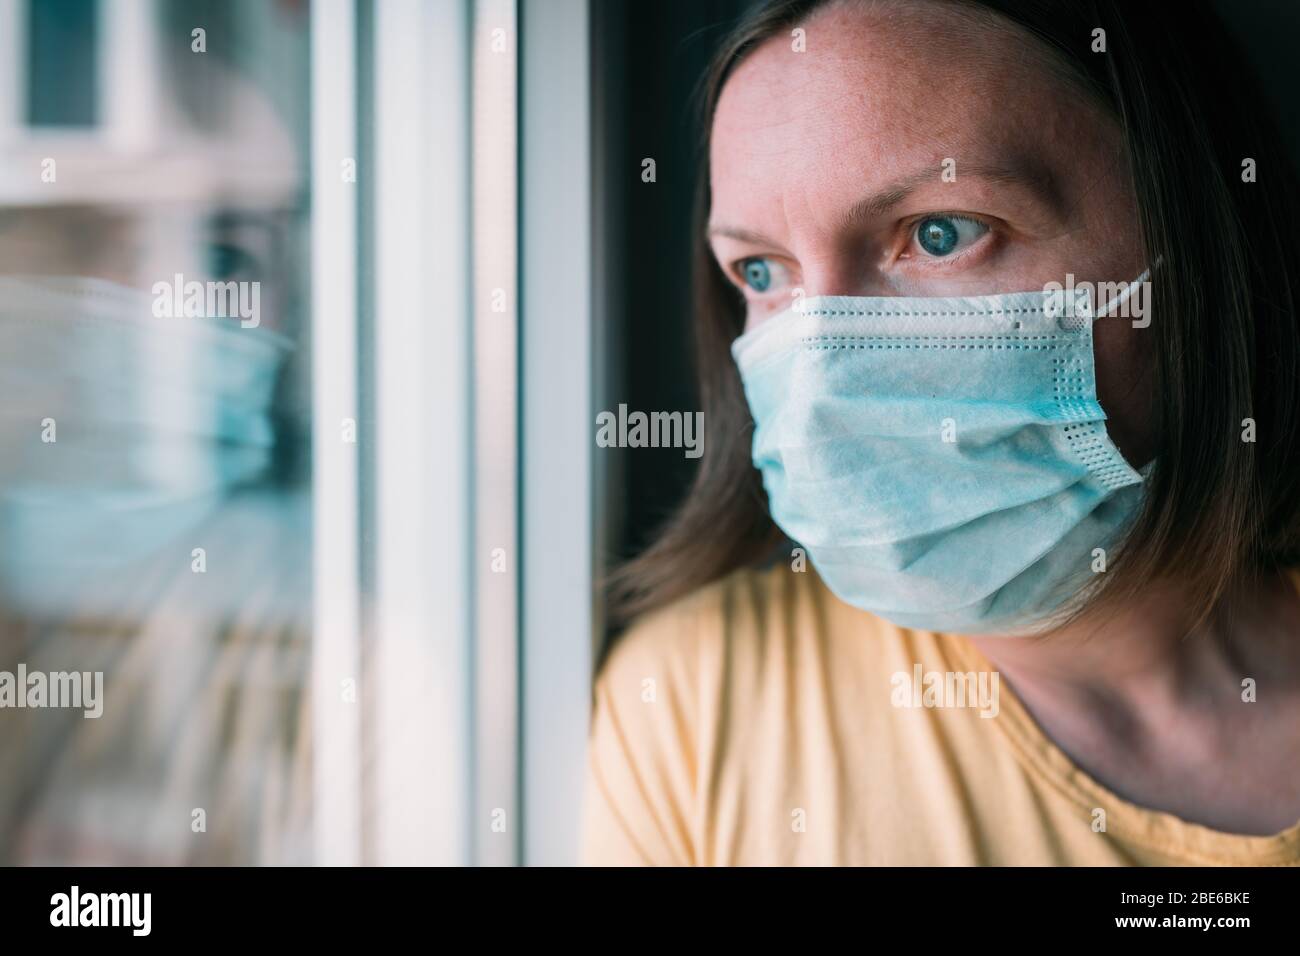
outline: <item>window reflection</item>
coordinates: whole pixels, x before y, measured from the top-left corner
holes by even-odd
[[[26,104],[25,117],[0,144],[0,546],[0,674],[104,673],[103,715],[94,719],[9,683],[30,707],[0,700],[0,863],[309,863],[310,779],[307,696],[311,536],[307,458],[309,349],[304,337],[307,18],[303,4],[270,2],[178,3],[142,5],[154,14],[106,30],[100,3],[22,3],[28,29],[27,67],[0,100]],[[90,51],[91,87],[47,68],[81,46]],[[206,24],[206,49],[194,52],[191,31]]]

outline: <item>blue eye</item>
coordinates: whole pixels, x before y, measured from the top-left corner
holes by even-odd
[[[208,246],[208,270],[216,280],[225,281],[255,273],[257,264],[253,256],[238,246],[229,243],[215,242]]]
[[[746,284],[756,292],[766,292],[770,286],[772,277],[770,268],[765,260],[760,258],[752,258],[740,262],[740,272]]]
[[[988,227],[977,220],[959,216],[937,216],[924,219],[917,223],[915,236],[917,244],[929,255],[935,257],[945,257],[950,255],[961,246],[968,245],[988,231]]]

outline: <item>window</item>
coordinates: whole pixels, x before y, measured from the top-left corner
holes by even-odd
[[[575,859],[592,638],[590,250],[586,95],[586,3],[500,0],[157,0],[0,0],[0,591],[0,696],[8,673],[14,698],[0,710],[0,862],[15,864],[565,863]]]

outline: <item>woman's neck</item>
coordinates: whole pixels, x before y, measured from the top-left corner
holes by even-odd
[[[1207,620],[1196,622],[1189,611],[1194,604],[1187,589],[1174,582],[1159,582],[1130,604],[1083,616],[1047,634],[1032,637],[970,636],[971,640],[990,661],[1024,678],[1103,692],[1119,692],[1134,685],[1149,695],[1154,685],[1174,687],[1206,677],[1217,685],[1229,676],[1239,691],[1241,678],[1266,673],[1273,682],[1283,679],[1300,685],[1300,639],[1300,595],[1288,575],[1275,574],[1229,588]]]
[[[976,636],[969,638],[994,666],[1046,734],[1082,768],[1118,794],[1141,805],[1170,811],[1186,819],[1234,832],[1267,834],[1300,820],[1300,783],[1293,770],[1300,751],[1300,597],[1289,577],[1278,574],[1232,588],[1204,623],[1190,619],[1191,595],[1171,582],[1151,589],[1138,600],[1105,616],[1085,616],[1047,635],[1034,637]],[[1250,780],[1252,784],[1223,790],[1223,780]]]

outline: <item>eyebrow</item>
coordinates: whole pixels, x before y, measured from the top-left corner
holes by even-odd
[[[995,184],[1018,186],[1032,190],[1053,208],[1060,208],[1060,197],[1054,178],[1045,168],[1026,164],[982,163],[971,162],[959,167],[959,175],[976,178]],[[935,181],[936,173],[935,169],[923,169],[896,181],[885,188],[854,203],[838,219],[839,228],[849,228],[882,215],[900,203],[919,187]],[[720,224],[711,224],[707,231],[707,237],[722,236],[758,245],[777,245],[774,241],[760,233],[747,229]]]

